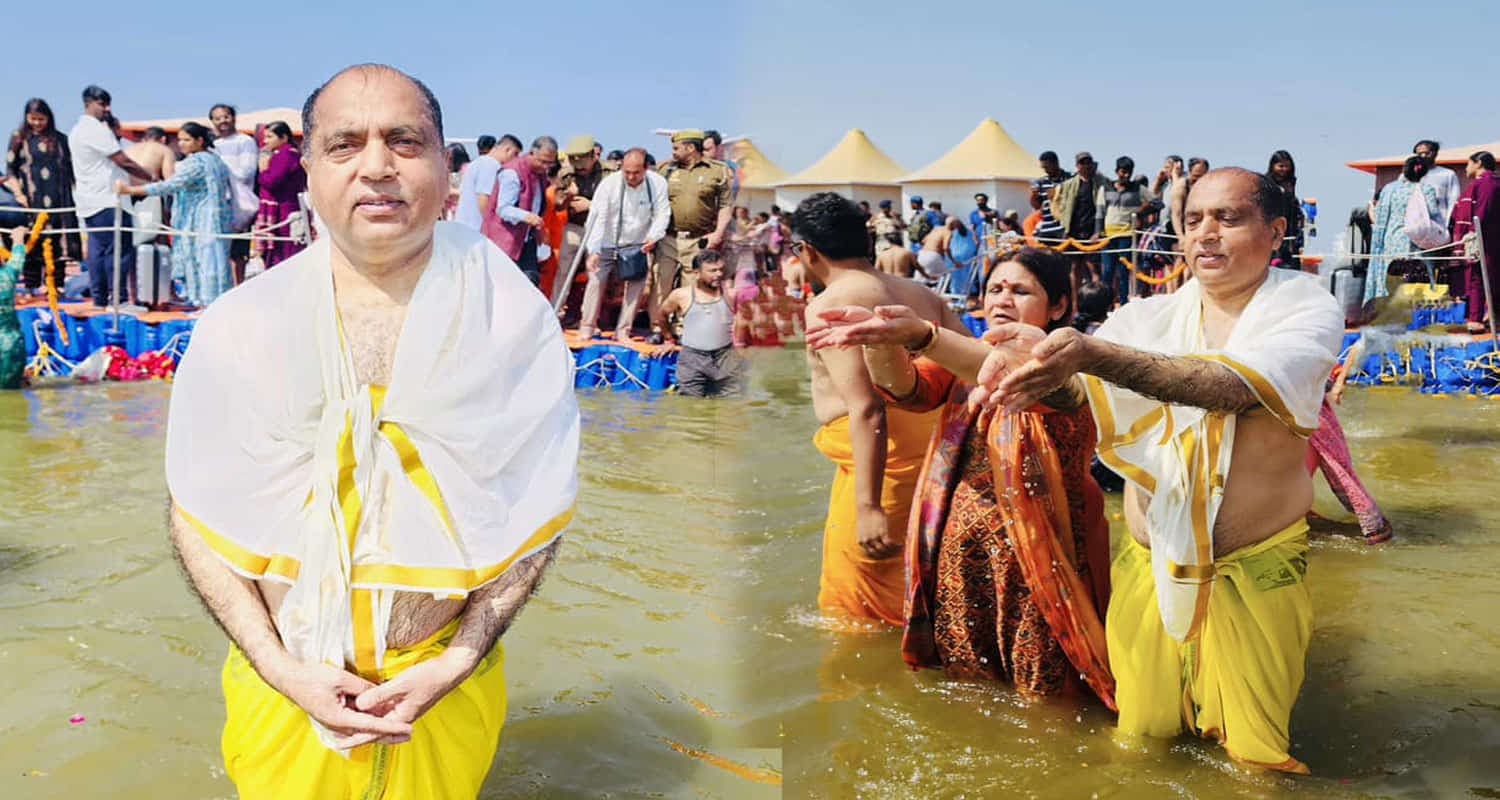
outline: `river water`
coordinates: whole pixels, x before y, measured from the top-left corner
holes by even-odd
[[[1396,543],[1368,549],[1323,487],[1310,568],[1317,620],[1306,682],[1293,719],[1294,752],[1315,775],[1293,778],[1241,771],[1214,748],[1188,739],[1142,745],[1115,743],[1106,711],[1070,702],[1026,706],[1002,686],[957,682],[903,668],[894,631],[832,631],[820,623],[815,604],[822,520],[831,468],[810,445],[814,424],[800,350],[756,352],[752,391],[743,399],[718,402],[597,392],[582,396],[585,435],[580,513],[543,588],[506,637],[510,716],[483,797],[894,798],[1500,797],[1500,541],[1500,509],[1492,483],[1500,476],[1500,402],[1421,396],[1402,389],[1352,390],[1340,410],[1360,471],[1398,528]],[[0,737],[0,798],[232,798],[217,752],[223,709],[217,682],[226,642],[184,586],[165,539],[161,453],[168,386],[105,384],[0,394]]]

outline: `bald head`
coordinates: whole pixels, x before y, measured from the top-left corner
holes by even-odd
[[[408,83],[422,96],[429,120],[435,128],[438,141],[443,139],[442,112],[437,98],[425,84],[409,74],[388,65],[372,63],[348,66],[336,73],[312,92],[304,103],[301,116],[305,142],[311,147],[315,141],[314,134],[319,99],[331,87],[341,82],[354,81],[370,82],[381,78],[395,78]]]
[[[638,187],[645,178],[647,167],[647,152],[641,148],[633,148],[626,152],[621,162],[621,171],[628,185],[632,187]]]
[[[1240,167],[1222,167],[1208,172],[1194,184],[1190,194],[1197,191],[1199,185],[1209,181],[1217,182],[1224,181],[1236,193],[1244,193],[1250,206],[1257,210],[1266,224],[1284,216],[1280,189],[1267,175]]]
[[[1280,245],[1286,228],[1280,191],[1265,175],[1240,168],[1222,168],[1210,171],[1192,185],[1184,209],[1182,238],[1183,254],[1195,277],[1210,295],[1229,297],[1254,289],[1264,278],[1273,254]]]

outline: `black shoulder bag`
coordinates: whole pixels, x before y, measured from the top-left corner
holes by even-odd
[[[620,195],[615,240],[616,262],[616,271],[621,280],[630,281],[642,279],[648,274],[649,268],[648,254],[642,250],[642,244],[630,245],[622,248],[619,244],[619,237],[623,228],[623,211],[625,200],[626,181],[624,175],[620,174]],[[654,215],[654,200],[648,175],[644,177],[649,204]]]

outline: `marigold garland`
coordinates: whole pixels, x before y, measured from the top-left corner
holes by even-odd
[[[1069,237],[1058,243],[1042,243],[1033,235],[1027,235],[1026,240],[1030,246],[1035,247],[1051,249],[1057,252],[1061,252],[1072,249],[1087,253],[1097,252],[1108,246],[1111,240],[1107,239],[1091,244]]]
[[[1185,271],[1187,264],[1179,259],[1175,268],[1168,274],[1160,278],[1153,277],[1137,270],[1136,266],[1128,259],[1123,258],[1119,260],[1135,275],[1136,279],[1149,285],[1157,286],[1162,285],[1177,279]]]
[[[44,211],[39,213],[32,227],[32,229],[25,246],[29,253],[33,247],[34,248],[49,217],[49,212]]]
[[[32,229],[28,238],[24,245],[26,252],[31,252],[40,236],[41,232],[49,217],[49,212],[44,211],[39,213],[33,224]],[[12,252],[4,247],[0,247],[0,261],[7,261],[11,258]]]
[[[43,251],[45,267],[45,273],[44,282],[46,286],[48,305],[63,346],[69,345],[69,332],[58,307],[58,295],[55,278],[56,268],[53,251],[53,242],[50,238],[43,241]]]

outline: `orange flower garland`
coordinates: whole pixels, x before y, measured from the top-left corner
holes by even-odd
[[[1152,286],[1162,285],[1177,279],[1185,271],[1187,264],[1179,259],[1175,268],[1168,274],[1160,278],[1153,277],[1137,270],[1136,266],[1128,259],[1120,259],[1135,276],[1137,280]]]
[[[62,318],[58,304],[58,294],[54,278],[56,267],[54,259],[52,238],[43,241],[43,250],[45,266],[45,275],[44,282],[46,286],[48,305],[61,340],[64,346],[69,345],[69,333],[66,325]],[[34,233],[32,241],[36,241]]]

